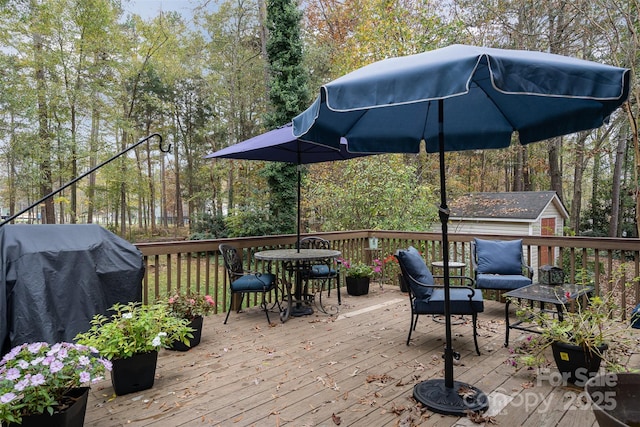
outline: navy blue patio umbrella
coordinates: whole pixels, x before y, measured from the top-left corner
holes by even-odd
[[[300,191],[301,165],[331,161],[344,160],[365,156],[373,153],[352,153],[348,152],[345,140],[339,141],[337,147],[302,140],[293,136],[291,123],[235,144],[205,156],[205,158],[219,158],[253,160],[286,162],[298,165],[297,186],[297,246],[299,250],[301,221],[300,216]]]
[[[629,70],[558,55],[529,51],[508,50],[461,45],[452,46],[414,55],[383,60],[356,70],[321,87],[320,94],[313,104],[293,120],[293,134],[301,139],[339,147],[341,138],[346,138],[349,151],[362,153],[381,152],[418,153],[423,140],[427,152],[438,152],[440,156],[440,170],[442,239],[444,270],[446,334],[444,379],[427,380],[414,386],[414,397],[430,409],[443,414],[464,415],[466,410],[485,410],[488,406],[485,395],[476,388],[454,380],[449,291],[448,216],[445,173],[445,152],[508,147],[516,131],[520,144],[526,144],[603,125],[614,111],[627,99],[629,91]]]

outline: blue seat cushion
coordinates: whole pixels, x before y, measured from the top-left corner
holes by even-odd
[[[265,273],[260,275],[251,274],[245,275],[239,278],[232,282],[231,287],[232,291],[261,291],[265,289],[265,288],[269,289],[275,282],[275,276],[269,273]]]
[[[476,279],[476,288],[481,289],[508,290],[514,290],[531,284],[533,282],[529,278],[520,274],[508,275],[484,274],[477,274]]]
[[[336,276],[337,272],[335,269],[331,268],[327,265],[321,264],[313,265],[310,272],[310,277],[314,278],[331,277]]]
[[[417,281],[429,285],[434,285],[434,279],[424,260],[418,251],[414,247],[410,246],[407,250],[399,250],[397,254],[399,261],[410,276]],[[433,293],[433,288],[418,285],[414,281],[407,277],[404,278],[408,283],[414,296],[419,299],[427,299]]]
[[[522,240],[503,241],[497,240],[485,240],[475,238],[477,262],[477,272],[482,273],[503,274],[507,275],[512,274],[522,274],[523,267],[522,264]]]
[[[476,290],[471,301],[469,299],[471,289],[450,287],[450,314],[462,315],[483,312],[484,308],[482,291]],[[435,288],[429,300],[419,299],[414,300],[414,311],[418,314],[444,314],[444,288]]]

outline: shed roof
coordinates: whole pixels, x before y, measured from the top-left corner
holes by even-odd
[[[467,218],[477,220],[481,218],[494,219],[529,220],[533,221],[539,218],[549,204],[553,203],[564,218],[568,219],[568,213],[557,195],[555,191],[542,191],[538,192],[495,192],[471,193],[458,198],[450,203],[451,218],[462,219]]]

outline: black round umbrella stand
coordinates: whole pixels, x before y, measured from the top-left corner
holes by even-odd
[[[445,379],[432,379],[420,383],[414,386],[413,397],[424,406],[431,411],[445,415],[466,416],[468,411],[475,412],[482,412],[488,409],[488,400],[486,395],[480,390],[470,385],[455,380],[452,388],[445,386]]]

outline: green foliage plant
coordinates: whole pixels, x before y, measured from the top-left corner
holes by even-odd
[[[78,343],[94,347],[105,357],[110,360],[117,358],[127,358],[139,353],[144,353],[156,350],[161,346],[168,347],[174,340],[189,344],[188,338],[193,338],[193,329],[188,326],[189,320],[172,315],[167,304],[159,302],[154,304],[144,305],[134,302],[125,304],[115,303],[110,309],[113,313],[110,318],[98,313],[91,321],[91,328],[86,332],[78,334],[75,339]]]
[[[556,313],[536,309],[525,303],[521,303],[516,311],[517,317],[521,320],[533,323],[539,328],[539,335],[529,337],[517,347],[512,350],[513,356],[510,360],[510,364],[516,367],[522,365],[532,367],[546,365],[547,361],[544,352],[553,342],[557,342],[581,347],[586,351],[599,355],[605,363],[608,370],[613,371],[622,371],[626,369],[619,359],[618,351],[606,351],[610,349],[622,350],[630,345],[630,327],[614,320],[614,314],[618,308],[614,301],[614,295],[610,292],[602,295],[589,297],[587,302],[580,299],[571,300],[569,294],[564,295],[567,301],[563,304],[563,315],[561,320]]]
[[[54,414],[65,402],[65,397],[71,390],[103,379],[105,371],[111,371],[111,362],[98,356],[96,350],[84,345],[62,342],[51,345],[43,342],[21,344],[11,349],[0,361],[0,420],[5,426],[8,422],[21,423],[23,415]]]

